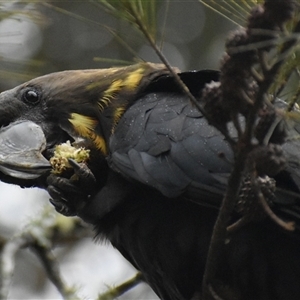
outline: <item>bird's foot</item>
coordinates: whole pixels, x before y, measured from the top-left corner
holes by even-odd
[[[93,174],[87,165],[83,163],[78,163],[72,159],[68,159],[70,164],[74,170],[74,174],[71,178],[67,178],[61,177],[55,174],[51,174],[47,179],[47,183],[48,185],[47,190],[51,198],[50,201],[58,212],[66,216],[73,216],[77,215],[78,211],[82,209],[89,200],[94,194],[96,190],[96,180]]]

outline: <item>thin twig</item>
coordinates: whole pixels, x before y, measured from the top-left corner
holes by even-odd
[[[213,283],[217,272],[227,234],[227,226],[239,195],[239,190],[246,161],[250,147],[258,111],[265,99],[265,96],[284,61],[283,58],[279,60],[270,67],[268,66],[264,56],[265,51],[261,50],[260,58],[264,76],[263,81],[259,82],[259,88],[253,105],[246,118],[246,124],[244,133],[239,140],[234,166],[228,182],[227,190],[220,209],[213,231],[207,258],[206,266],[202,284],[203,294],[203,299],[210,299],[212,295],[208,287]],[[279,54],[286,54],[293,47],[297,40],[290,40],[285,43],[283,49]],[[270,213],[270,217],[274,217]]]
[[[182,90],[189,98],[190,100],[208,121],[210,119],[209,118],[203,108],[181,79],[180,77],[174,70],[170,64],[167,59],[157,45],[145,26],[138,16],[135,11],[131,11],[132,15],[136,18],[136,23],[139,27],[141,32],[142,32],[152,48],[153,48],[157,55],[160,59],[165,65],[175,80],[175,81]],[[232,144],[233,142],[231,137],[228,133],[226,129],[218,124],[214,124],[215,127],[222,133],[226,140]]]
[[[76,295],[74,290],[71,288],[67,287],[65,283],[63,282],[59,269],[58,263],[54,255],[52,254],[51,249],[41,245],[35,241],[35,242],[30,245],[30,249],[31,247],[35,252],[41,261],[48,276],[48,277],[60,293],[64,299],[71,299],[69,300],[79,299]]]
[[[227,231],[230,235],[231,234],[237,231],[242,228],[245,224],[249,223],[249,218],[248,218],[245,216],[242,217],[238,220],[232,224],[228,226],[227,227]]]
[[[31,242],[31,238],[27,235],[17,236],[17,237],[13,238],[4,245],[2,250],[0,266],[1,266],[0,275],[0,299],[7,299],[12,278],[14,273],[15,265],[15,257],[18,251],[22,248],[27,246]]]
[[[256,182],[256,188],[254,189],[258,189],[257,194],[257,198],[258,196],[259,203],[266,214],[272,220],[278,225],[282,228],[288,231],[294,231],[295,229],[295,222],[286,222],[281,219],[273,212],[268,204],[265,199],[260,189]]]
[[[217,272],[225,241],[227,234],[227,225],[229,221],[237,199],[239,195],[239,191],[243,175],[242,177],[248,150],[246,148],[242,148],[237,155],[236,161],[233,168],[232,172],[229,177],[227,190],[224,198],[216,221],[214,227],[208,252],[205,271],[203,279],[202,287],[203,291],[203,299],[210,299],[210,292],[208,287],[213,281]]]
[[[126,292],[142,282],[143,282],[143,275],[139,272],[133,277],[119,285],[98,296],[97,300],[110,300],[119,297]]]
[[[282,120],[282,117],[278,116],[277,116],[270,126],[268,130],[263,139],[262,144],[265,145],[269,144],[269,142],[275,130],[278,125]]]
[[[287,110],[289,112],[293,110],[300,96],[300,87],[299,85],[295,94],[289,103]]]
[[[63,281],[60,274],[57,262],[50,249],[53,244],[53,239],[59,240],[60,236],[56,221],[58,221],[54,214],[50,214],[47,208],[37,219],[31,221],[31,223],[19,234],[13,237],[3,246],[2,251],[0,265],[0,299],[6,299],[10,288],[15,266],[15,257],[18,251],[23,248],[32,248],[41,261],[49,278],[61,294],[64,299],[79,299],[75,294],[74,289],[68,287]],[[77,228],[74,226],[74,235]]]

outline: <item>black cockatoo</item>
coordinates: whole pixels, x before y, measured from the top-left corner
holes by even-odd
[[[142,273],[145,280],[162,300],[192,299],[201,293],[201,284],[212,231],[234,159],[231,149],[221,134],[212,127],[182,91],[164,66],[146,63],[141,63],[130,67],[101,70],[87,70],[59,72],[37,78],[0,94],[0,141],[0,180],[24,186],[37,186],[47,189],[57,210],[66,215],[77,215],[85,221],[94,225],[97,236],[108,240]],[[228,239],[224,248],[223,258],[216,279],[221,290],[227,294],[226,299],[300,299],[300,234],[285,232],[267,218],[262,218],[245,225]],[[299,141],[291,140],[282,147],[287,159],[286,167],[275,177],[277,189],[272,200],[272,208],[285,219],[297,222],[299,214]],[[90,148],[90,159],[85,165],[69,160],[78,178],[51,174],[49,161],[56,146],[69,140],[72,143]],[[218,81],[219,72],[206,70],[194,72],[179,73],[182,80],[189,88],[192,94],[200,101],[203,87],[211,81]]]

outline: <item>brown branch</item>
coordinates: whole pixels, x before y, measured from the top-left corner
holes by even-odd
[[[142,282],[143,282],[143,277],[141,273],[139,272],[133,277],[119,285],[115,287],[110,289],[106,292],[98,296],[97,300],[110,300],[119,297],[126,292]]]
[[[23,236],[18,236],[12,239],[5,244],[2,249],[0,267],[1,265],[0,274],[0,299],[6,299],[9,293],[9,289],[11,285],[11,281],[14,273],[15,265],[15,257],[18,251],[22,248],[27,246],[32,242],[31,238],[27,235],[21,235]]]
[[[280,68],[284,61],[283,59],[278,59],[270,68],[268,65],[265,56],[267,52],[263,49],[258,51],[258,56],[260,59],[260,65],[263,72],[263,80],[257,83],[259,88],[256,94],[254,103],[246,118],[245,130],[243,134],[239,139],[236,151],[236,157],[233,169],[229,179],[227,188],[213,231],[207,258],[206,266],[202,283],[203,297],[204,300],[209,300],[212,296],[209,286],[213,284],[221,260],[222,250],[225,244],[225,240],[227,236],[227,226],[239,195],[239,190],[247,157],[250,151],[252,138],[258,111],[264,102],[266,95]],[[285,42],[282,51],[278,54],[283,57],[288,53],[295,44],[296,40]],[[273,214],[268,215],[274,219]]]
[[[220,262],[220,258],[222,254],[222,250],[224,247],[227,234],[227,224],[228,224],[237,199],[238,199],[240,186],[241,185],[242,177],[243,172],[247,155],[247,151],[248,150],[244,149],[238,153],[234,166],[233,170],[229,178],[227,190],[220,209],[213,231],[209,248],[203,280],[202,286],[203,292],[203,299],[210,299],[210,292],[208,288],[212,283],[215,277]]]
[[[50,281],[54,284],[64,299],[79,299],[76,295],[74,290],[66,285],[63,281],[60,274],[57,261],[51,252],[51,247],[53,246],[54,240],[63,240],[64,234],[60,232],[55,214],[51,214],[47,208],[46,208],[38,218],[34,220],[19,234],[13,237],[3,245],[2,249],[0,265],[0,299],[6,299],[8,294],[15,267],[15,257],[18,251],[24,248],[28,248],[33,249],[41,261]],[[77,234],[78,229],[75,225],[74,230],[68,234]]]
[[[150,45],[154,50],[157,55],[160,59],[165,65],[175,80],[175,81],[182,90],[189,98],[190,100],[206,119],[209,120],[209,118],[203,108],[181,79],[180,77],[174,70],[170,64],[167,59],[157,45],[154,40],[145,27],[143,23],[140,19],[137,13],[133,10],[131,12],[133,16],[134,16],[136,20],[136,24],[137,24],[140,30],[148,41]],[[222,133],[225,138],[231,145],[235,143],[234,142],[231,137],[228,133],[226,129],[218,124],[214,124],[215,127]]]
[[[76,295],[74,289],[67,287],[65,283],[63,281],[59,270],[59,266],[57,261],[55,257],[52,253],[50,248],[49,248],[44,245],[40,245],[36,240],[28,246],[34,250],[34,252],[35,252],[42,263],[47,274],[50,280],[57,289],[64,299],[68,299],[72,300],[79,299]]]
[[[249,222],[249,219],[245,216],[242,217],[234,223],[228,226],[227,227],[227,231],[230,235],[231,234],[237,231],[243,227],[243,226]]]
[[[262,208],[268,217],[272,220],[278,225],[282,228],[288,231],[294,231],[295,229],[295,222],[286,222],[281,219],[273,212],[268,204],[265,199],[260,189],[256,185],[256,189],[259,189],[257,195],[259,202]]]

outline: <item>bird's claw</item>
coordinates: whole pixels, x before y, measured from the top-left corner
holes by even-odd
[[[77,215],[78,211],[84,206],[96,189],[96,180],[93,174],[86,164],[79,164],[75,161],[69,158],[69,162],[73,169],[76,176],[72,176],[70,179],[59,176],[51,173],[47,179],[47,190],[51,198],[50,203],[54,205],[55,209],[60,213],[66,216],[72,216]]]
[[[67,201],[66,200],[65,204],[61,201],[57,201],[52,198],[50,198],[50,203],[55,207],[56,211],[65,216],[75,216],[77,215],[76,210],[72,209],[68,206]]]
[[[96,180],[92,172],[89,167],[85,164],[84,163],[80,164],[78,163],[74,160],[70,158],[67,160],[74,170],[75,174],[77,175],[80,180],[81,187],[88,188],[88,189],[90,193],[94,191],[91,191],[91,188],[95,188],[96,184]]]

